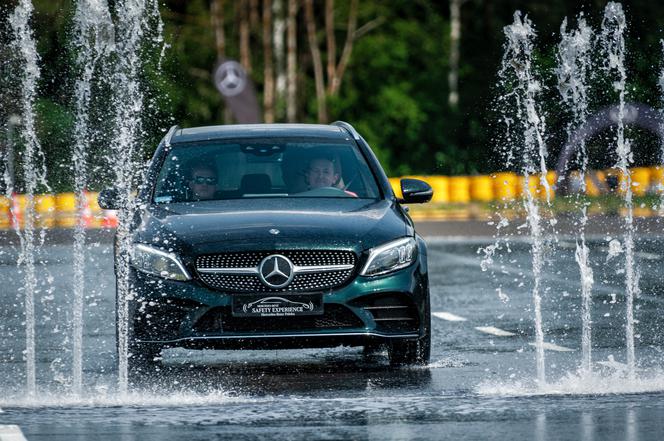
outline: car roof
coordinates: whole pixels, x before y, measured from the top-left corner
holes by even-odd
[[[351,136],[348,131],[339,126],[333,125],[311,124],[246,124],[242,125],[229,125],[209,126],[177,129],[172,135],[169,143],[174,144],[227,139],[248,138],[281,137],[319,137],[345,139],[349,139]]]

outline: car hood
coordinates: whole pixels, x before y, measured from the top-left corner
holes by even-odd
[[[393,202],[385,200],[314,198],[290,199],[273,199],[209,201],[169,204],[148,207],[137,231],[135,240],[181,251],[187,254],[203,254],[223,251],[320,248],[335,249],[350,249],[359,252],[407,234],[409,230],[407,220]]]

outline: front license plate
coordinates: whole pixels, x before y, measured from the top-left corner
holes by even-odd
[[[322,294],[242,294],[233,296],[232,305],[232,312],[233,316],[244,317],[275,317],[317,315],[323,314],[323,305]]]

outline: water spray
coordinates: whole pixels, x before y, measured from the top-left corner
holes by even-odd
[[[545,192],[547,201],[550,201],[550,188],[547,180],[545,132],[546,126],[538,100],[543,85],[532,66],[532,58],[536,34],[531,21],[517,10],[514,15],[514,23],[504,28],[504,33],[506,37],[505,50],[499,75],[502,85],[512,89],[502,98],[516,110],[518,124],[508,125],[508,137],[512,142],[507,150],[513,152],[509,155],[514,158],[520,158],[520,171],[523,176],[525,189],[523,199],[529,229],[532,240],[531,252],[532,258],[533,284],[532,294],[535,316],[537,380],[540,386],[546,383],[545,371],[544,338],[542,319],[541,275],[544,263],[544,240],[539,204],[530,188],[530,179],[539,172],[539,181]],[[503,108],[502,112],[508,112],[509,108]]]
[[[561,40],[558,45],[557,58],[558,65],[556,72],[562,103],[571,111],[571,121],[567,124],[566,131],[568,144],[572,139],[572,134],[585,123],[588,117],[588,86],[591,63],[591,56],[593,33],[582,14],[578,18],[578,28],[567,32],[567,20],[565,19],[560,27]],[[580,208],[579,233],[576,243],[575,258],[580,269],[582,304],[582,357],[581,370],[583,374],[590,375],[592,371],[591,336],[591,314],[593,275],[592,269],[589,263],[589,250],[586,244],[585,230],[588,219],[587,214],[588,203],[580,200],[578,195],[585,194],[586,186],[585,182],[588,165],[588,157],[585,140],[581,139],[577,152],[577,164],[579,168],[579,176],[580,188],[577,194],[577,204]]]
[[[88,179],[87,162],[87,153],[90,147],[89,112],[92,96],[93,77],[104,57],[108,57],[113,49],[113,38],[114,32],[113,23],[105,0],[79,0],[74,18],[75,27],[74,34],[74,44],[77,55],[76,61],[80,71],[75,87],[75,111],[73,163],[74,167],[74,189],[76,196],[78,219],[74,233],[73,256],[74,277],[72,389],[74,394],[80,395],[82,391],[83,320],[83,304],[85,289],[85,252],[86,228],[84,214],[87,203],[85,191]]]
[[[15,229],[20,241],[19,266],[23,268],[24,281],[23,288],[25,294],[26,362],[26,378],[27,394],[33,397],[36,393],[35,336],[35,295],[37,291],[37,278],[35,266],[35,258],[39,250],[39,243],[35,235],[35,194],[40,185],[47,187],[43,152],[37,136],[35,123],[36,119],[34,107],[37,90],[37,82],[40,76],[39,59],[33,34],[29,23],[33,12],[33,6],[30,0],[21,0],[11,15],[9,19],[14,38],[13,45],[22,67],[20,94],[20,102],[21,122],[19,134],[24,145],[22,167],[26,200],[22,231],[19,222],[15,222]],[[8,193],[14,193],[15,182],[9,182]]]
[[[615,165],[621,176],[621,190],[624,195],[624,205],[626,210],[624,230],[624,237],[626,304],[626,354],[629,379],[635,378],[636,361],[635,357],[634,314],[634,300],[639,291],[634,254],[634,235],[636,229],[633,220],[632,180],[629,167],[633,162],[633,155],[629,138],[625,134],[626,71],[625,64],[625,44],[626,20],[621,4],[610,1],[605,8],[600,43],[605,55],[605,62],[603,69],[613,79],[612,84],[619,97],[617,121],[616,146],[617,161]]]

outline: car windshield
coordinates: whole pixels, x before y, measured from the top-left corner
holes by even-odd
[[[258,139],[252,138],[220,142],[190,143],[174,146],[167,154],[157,180],[153,201],[158,204],[206,200],[221,200],[247,198],[290,198],[309,197],[377,199],[381,196],[374,176],[357,146],[350,141],[318,139]]]

